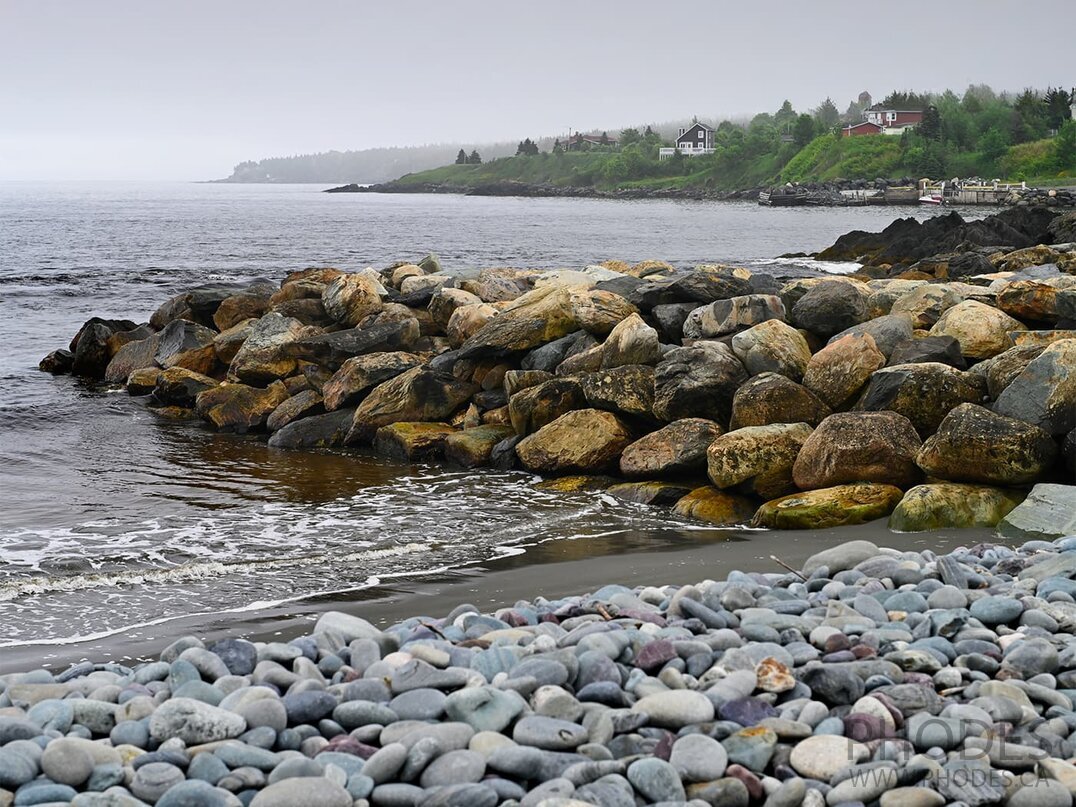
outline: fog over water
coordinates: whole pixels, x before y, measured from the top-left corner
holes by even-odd
[[[301,153],[438,142],[485,143],[688,118],[736,116],[776,110],[787,97],[798,110],[812,108],[830,95],[841,110],[864,89],[879,99],[892,90],[961,90],[972,83],[988,83],[1000,91],[1069,83],[1076,5],[1070,0],[1039,0],[1031,5],[992,0],[869,4],[839,0],[698,3],[673,9],[633,0],[615,4],[464,2],[362,3],[326,0],[298,5],[282,0],[245,0],[148,3],[137,0],[23,2],[3,0],[0,17],[0,179],[208,179],[225,176],[238,161]]]

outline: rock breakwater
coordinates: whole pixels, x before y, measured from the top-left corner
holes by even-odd
[[[260,280],[195,288],[164,303],[145,324],[96,318],[87,322],[66,349],[51,353],[40,366],[125,386],[163,417],[200,419],[219,431],[268,433],[269,445],[283,449],[366,447],[403,460],[445,460],[464,467],[520,468],[551,477],[550,486],[602,488],[627,501],[671,505],[678,512],[719,525],[825,529],[889,516],[896,530],[1001,526],[1012,534],[1055,538],[1072,528],[1060,514],[1076,500],[1076,288],[1075,263],[1058,259],[1060,246],[996,251],[986,262],[987,272],[945,282],[923,276],[777,278],[717,264],[678,269],[659,261],[548,271],[491,269],[460,279],[443,272],[435,259],[351,273],[319,268],[292,273],[280,284]],[[1038,223],[1063,233],[1067,218]]]
[[[41,669],[0,676],[0,804],[71,804],[77,807],[207,805],[225,807],[495,805],[553,807],[684,803],[717,807],[817,807],[858,804],[904,807],[951,804],[1071,807],[1076,785],[1076,632],[1076,536],[1013,547],[982,544],[941,555],[885,549],[862,539],[833,546],[809,558],[801,569],[741,573],[687,585],[610,586],[557,600],[520,601],[489,614],[463,603],[443,617],[417,615],[384,628],[343,612],[323,613],[310,634],[277,643],[228,638],[207,646],[194,636],[178,638],[156,660],[134,666],[86,661],[56,673]]]

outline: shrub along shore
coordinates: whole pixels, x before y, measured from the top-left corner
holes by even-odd
[[[600,488],[629,501],[672,506],[677,513],[720,525],[743,524],[790,529],[835,527],[886,517],[897,530],[1000,525],[1004,535],[1065,534],[1076,511],[1076,247],[1076,214],[1021,208],[968,224],[954,214],[926,221],[900,220],[880,234],[850,233],[821,255],[866,263],[857,275],[788,280],[717,264],[679,270],[662,261],[616,262],[574,270],[488,269],[462,280],[443,272],[435,259],[351,273],[319,268],[290,273],[279,286],[264,280],[200,287],[168,299],[145,324],[92,318],[69,345],[42,360],[42,368],[121,383],[167,418],[199,417],[220,431],[268,431],[269,445],[289,449],[365,446],[402,460],[443,460],[467,467],[521,468],[551,478],[551,486]]]

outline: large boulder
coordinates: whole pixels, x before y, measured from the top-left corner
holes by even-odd
[[[190,358],[192,354],[210,347],[213,363],[215,363],[215,354],[212,350],[213,343],[218,334],[210,328],[185,320],[173,320],[159,333],[155,335],[156,347],[154,354],[155,363],[164,368],[175,366],[184,366],[188,369],[198,369],[189,362],[183,362],[184,358]]]
[[[347,359],[343,364],[322,387],[322,393],[327,411],[332,411],[355,404],[361,400],[367,391],[377,385],[421,364],[422,360],[414,354],[400,351],[372,353]]]
[[[777,423],[807,423],[814,426],[831,414],[831,409],[812,392],[783,375],[771,372],[765,372],[750,379],[741,386],[734,395],[730,428],[737,429],[747,426],[762,426]]]
[[[207,327],[214,327],[213,316],[225,299],[237,294],[272,295],[276,290],[275,284],[262,278],[249,281],[212,283],[196,287],[173,297],[157,309],[150,319],[150,325],[156,330],[162,330],[171,322],[177,319],[185,319]]]
[[[738,332],[771,319],[785,319],[786,313],[782,299],[775,295],[758,295],[753,294],[725,299],[721,299],[711,304],[693,310],[687,317],[683,326],[683,338],[688,339],[707,339]]]
[[[1076,290],[1069,284],[1076,282],[1076,278],[1066,277],[1067,284],[1030,280],[1026,280],[1009,283],[999,290],[997,300],[999,309],[1019,320],[1054,324],[1061,318],[1072,318],[1076,310]]]
[[[571,292],[567,287],[549,285],[530,291],[516,299],[485,324],[462,345],[460,358],[478,358],[486,356],[501,356],[530,350],[558,339],[581,328]]]
[[[890,313],[895,302],[909,292],[927,284],[927,280],[893,279],[869,280],[867,287],[869,291],[868,298],[868,306],[871,316],[876,318]]]
[[[842,280],[826,280],[810,288],[794,305],[791,312],[791,321],[797,326],[823,337],[828,337],[866,321],[869,317],[867,296],[858,284]]]
[[[663,305],[690,303],[697,305],[751,294],[752,290],[749,276],[741,269],[714,266],[672,273],[660,278],[648,277],[648,281],[636,287],[629,295],[629,300],[645,311]]]
[[[294,394],[278,406],[269,417],[266,422],[266,428],[271,432],[276,432],[294,421],[325,413],[324,401],[321,394],[313,389],[304,389]]]
[[[731,348],[750,374],[755,375],[769,372],[781,374],[797,382],[801,380],[811,358],[810,348],[805,338],[799,331],[780,320],[771,319],[734,335],[731,340]]]
[[[465,468],[476,468],[482,465],[489,465],[489,459],[495,445],[515,434],[511,426],[486,425],[476,426],[448,435],[445,439],[445,459]]]
[[[118,349],[109,361],[104,373],[104,380],[109,383],[124,383],[131,373],[140,370],[154,368],[159,366],[155,358],[159,339],[159,335],[155,334],[143,339],[126,343]]]
[[[508,404],[510,421],[517,434],[522,436],[535,432],[568,412],[586,407],[586,400],[581,385],[576,379],[566,378],[554,378],[526,388],[511,396]]]
[[[678,516],[692,518],[718,526],[745,525],[749,523],[755,510],[755,506],[748,498],[723,491],[711,486],[703,486],[694,489],[686,495],[676,501],[672,509],[673,514]]]
[[[902,498],[903,494],[899,488],[884,484],[863,482],[797,493],[766,502],[757,511],[752,522],[754,526],[778,529],[824,529],[865,523],[888,515]]]
[[[868,381],[873,373],[885,365],[886,359],[869,334],[847,334],[832,342],[811,357],[803,376],[803,385],[832,409],[841,409],[852,402]]]
[[[906,532],[930,531],[948,528],[993,528],[1014,508],[1023,500],[1023,494],[994,487],[953,483],[933,483],[916,486],[908,490],[891,514],[888,525],[891,530]]]
[[[898,345],[914,337],[911,316],[898,313],[878,317],[867,321],[839,333],[829,338],[829,345],[849,335],[869,335],[874,341],[876,347],[888,360]]]
[[[387,322],[359,329],[355,328],[319,335],[303,337],[283,346],[284,356],[314,363],[333,370],[339,369],[348,358],[371,353],[406,350],[412,346],[420,334],[412,327],[412,322]]]
[[[813,430],[807,423],[794,423],[741,428],[718,437],[707,450],[707,471],[710,479],[718,489],[735,488],[742,492],[756,494],[765,499],[778,497],[796,489],[791,474],[796,457]]]
[[[443,331],[447,326],[455,310],[461,307],[482,304],[483,300],[476,295],[462,289],[450,288],[442,288],[434,293],[428,305],[428,311],[435,324]]]
[[[1023,485],[1039,479],[1051,468],[1057,457],[1057,445],[1051,436],[1041,428],[1023,421],[997,414],[980,406],[968,403],[957,406],[944,418],[935,434],[926,440],[916,458],[919,467],[930,476],[956,481],[977,482],[994,485]]]
[[[264,389],[237,383],[225,383],[200,393],[196,398],[195,409],[198,414],[221,431],[231,431],[242,433],[263,428],[268,418],[276,408],[288,398],[288,392],[284,384],[278,380]]]
[[[1012,381],[1020,375],[1031,361],[1038,357],[1046,349],[1047,345],[1032,344],[1028,345],[1017,345],[994,357],[975,366],[974,371],[986,377],[988,395],[991,400],[996,400]]]
[[[366,273],[342,274],[327,284],[321,296],[325,310],[336,322],[347,327],[355,327],[367,316],[378,313],[383,306],[377,282]]]
[[[1001,537],[1016,540],[1053,540],[1076,533],[1076,486],[1056,484],[1041,483],[1034,486],[1024,501],[1006,515],[998,525],[998,533]]]
[[[375,387],[356,409],[352,429],[348,436],[348,443],[370,442],[379,427],[401,421],[441,421],[451,416],[480,388],[476,385],[457,379],[451,375],[423,367],[415,367]]]
[[[620,459],[620,473],[631,479],[660,478],[674,476],[705,473],[707,461],[706,452],[712,442],[724,432],[720,425],[712,421],[700,418],[685,418],[674,422],[654,432],[649,433],[625,448]]]
[[[353,410],[344,409],[327,413],[313,415],[289,422],[273,433],[268,442],[270,447],[284,449],[305,449],[337,447],[343,445],[353,420]]]
[[[580,330],[535,349],[526,354],[521,361],[521,368],[525,370],[538,370],[552,372],[556,371],[561,364],[571,357],[588,352],[599,346],[598,341],[590,334],[585,331]]]
[[[931,329],[947,310],[963,301],[963,297],[948,286],[932,284],[916,288],[899,298],[891,307],[891,314],[905,314],[911,318],[912,326],[917,329]]]
[[[1023,324],[996,308],[974,300],[966,300],[946,310],[930,330],[930,336],[951,336],[960,343],[962,356],[974,360],[988,359],[1012,347],[1010,332],[1027,330]]]
[[[528,270],[501,267],[482,269],[477,277],[466,279],[459,284],[461,288],[476,295],[484,302],[501,302],[517,300],[531,289],[531,283],[534,273]]]
[[[566,413],[520,441],[516,448],[516,454],[525,469],[540,473],[599,472],[615,466],[624,448],[633,441],[627,426],[615,414],[594,409],[582,409]]]
[[[396,422],[377,429],[373,442],[373,449],[378,454],[405,461],[421,461],[434,458],[443,454],[444,444],[448,436],[457,432],[451,425],[441,422]]]
[[[257,319],[249,319],[235,325],[215,337],[213,341],[213,349],[217,357],[217,361],[224,366],[229,366],[258,321]]]
[[[602,347],[602,368],[607,369],[627,365],[655,365],[660,357],[659,333],[644,322],[638,313],[631,313],[611,330]]]
[[[807,438],[793,466],[793,479],[800,489],[824,488],[852,482],[879,482],[906,489],[920,480],[921,474],[916,464],[916,455],[921,446],[920,438],[909,420],[896,412],[848,412],[830,415]]]
[[[232,360],[228,372],[230,380],[256,385],[288,377],[296,372],[297,360],[286,353],[286,348],[297,340],[309,334],[309,329],[296,319],[288,319],[274,312],[265,315],[252,326],[244,342]]]
[[[575,288],[570,290],[571,306],[574,319],[583,330],[598,336],[604,336],[610,333],[616,325],[637,311],[636,307],[619,295],[612,292],[594,289],[588,290]]]
[[[933,362],[943,363],[961,370],[966,369],[967,363],[961,351],[961,344],[956,338],[946,335],[937,335],[908,339],[898,344],[894,349],[887,364],[891,366],[906,364]]]
[[[199,394],[217,386],[219,382],[214,379],[185,368],[175,367],[157,373],[153,394],[154,399],[159,403],[166,406],[175,406],[189,408],[193,407]]]
[[[1053,435],[1065,434],[1076,427],[1076,339],[1065,339],[1052,344],[1026,366],[999,395],[994,407],[997,413],[1036,425]]]
[[[609,369],[580,375],[579,382],[588,406],[592,408],[614,411],[627,415],[651,419],[653,415],[654,391],[654,368],[642,365],[625,365]]]
[[[688,417],[699,417],[711,419],[723,424],[730,420],[734,393],[748,377],[745,368],[729,347],[721,343],[702,342],[669,351],[658,364],[655,371],[654,415],[659,419],[668,422]]]
[[[226,297],[219,305],[212,318],[215,328],[222,332],[247,319],[258,319],[266,313],[269,305],[269,294],[242,293]]]
[[[903,415],[910,420],[922,438],[934,433],[946,414],[961,403],[980,403],[985,395],[985,380],[974,374],[960,371],[941,363],[922,363],[883,368],[874,373],[855,408],[862,411],[890,410]]]
[[[474,305],[459,306],[455,309],[444,329],[451,345],[457,348],[461,346],[472,336],[479,331],[497,315],[497,309],[487,303],[481,303]]]

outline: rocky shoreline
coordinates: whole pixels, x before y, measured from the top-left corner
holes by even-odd
[[[702,187],[680,188],[622,188],[613,190],[505,180],[472,185],[461,185],[450,183],[402,183],[397,181],[370,185],[349,184],[326,189],[325,193],[407,193],[566,198],[587,198],[621,200],[646,199],[670,199],[724,201],[741,200],[760,201],[773,206],[793,206],[797,204],[817,206],[851,206],[867,204],[918,205],[919,193],[915,191],[917,180],[911,176],[893,179],[849,180],[759,186],[731,191],[723,191]],[[1044,207],[1055,209],[1069,209],[1076,206],[1076,188],[1044,189],[1030,187],[1012,191],[995,203],[999,206]],[[896,195],[890,200],[870,192],[883,192],[889,189],[907,191]]]
[[[687,585],[606,586],[592,593],[552,600],[520,601],[489,614],[463,603],[443,617],[416,616],[383,628],[344,612],[327,612],[310,633],[285,643],[227,638],[207,646],[195,636],[179,637],[154,661],[136,665],[84,662],[54,674],[43,669],[0,677],[0,805],[71,804],[77,807],[238,807],[412,807],[459,807],[675,804],[721,807],[1010,805],[1014,807],[1071,807],[1076,788],[1076,602],[1076,537],[1031,542],[1017,548],[983,544],[945,554],[889,550],[861,540],[833,546],[780,573],[731,572],[726,578]]]
[[[480,196],[506,196],[559,198],[632,199],[743,200],[757,200],[762,187],[732,191],[720,191],[702,188],[661,189],[657,188],[628,188],[613,190],[604,190],[592,187],[564,186],[547,183],[528,183],[511,180],[504,180],[476,185],[457,185],[449,183],[406,183],[392,182],[369,185],[350,184],[326,189],[324,193],[399,193],[454,194]]]
[[[468,279],[447,275],[435,259],[352,273],[316,268],[290,274],[280,286],[268,281],[207,286],[177,295],[159,308],[147,324],[94,318],[40,366],[125,386],[163,417],[201,419],[220,431],[269,433],[269,446],[287,449],[363,447],[403,460],[442,460],[465,467],[520,468],[546,477],[549,487],[602,489],[626,501],[672,506],[676,513],[716,524],[795,529],[831,528],[887,517],[896,531],[998,526],[1013,537],[1058,537],[1074,527],[1062,514],[1076,505],[1076,215],[1041,209],[1015,209],[969,224],[955,214],[921,222],[900,219],[880,234],[849,233],[819,257],[865,263],[858,275],[788,280],[718,264],[681,270],[659,261],[558,270],[487,269]]]

